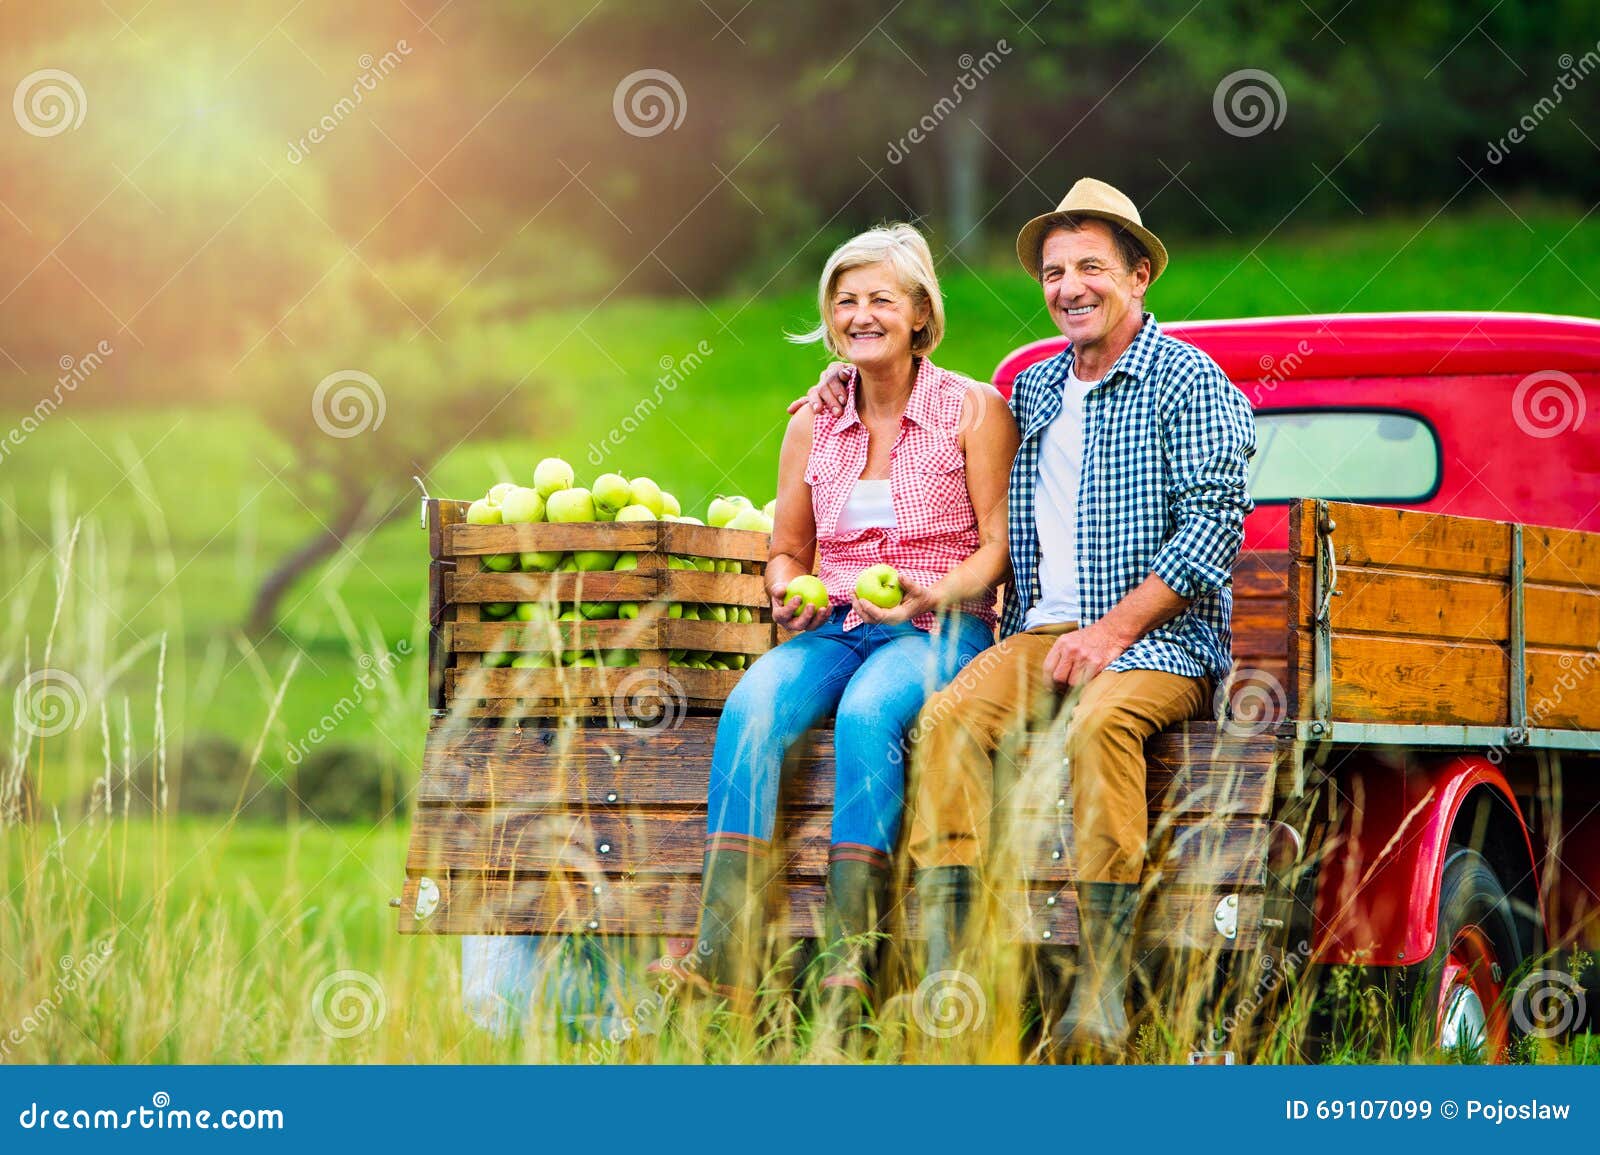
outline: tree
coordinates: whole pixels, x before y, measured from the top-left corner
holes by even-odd
[[[317,524],[314,530],[267,573],[257,590],[243,627],[254,638],[276,629],[281,599],[300,577],[390,520],[412,510],[413,476],[426,474],[450,449],[487,428],[491,415],[529,381],[530,370],[517,364],[508,330],[494,318],[504,291],[461,285],[461,273],[430,261],[369,270],[348,262],[279,326],[285,339],[281,347],[256,354],[241,372],[249,402],[287,447],[292,463],[281,476]]]

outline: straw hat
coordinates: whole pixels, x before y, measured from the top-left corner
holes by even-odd
[[[1155,281],[1167,265],[1168,257],[1165,247],[1156,235],[1143,226],[1138,210],[1126,195],[1111,185],[1093,178],[1081,178],[1072,187],[1054,211],[1034,217],[1019,232],[1016,245],[1017,254],[1023,266],[1036,281],[1040,279],[1041,244],[1047,232],[1065,216],[1101,219],[1121,227],[1137,238],[1147,251],[1151,262],[1151,283]]]

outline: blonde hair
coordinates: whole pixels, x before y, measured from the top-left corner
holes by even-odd
[[[925,324],[911,334],[911,353],[918,356],[929,354],[941,343],[945,326],[944,307],[930,248],[921,233],[910,224],[898,223],[871,229],[852,238],[836,248],[825,264],[819,283],[820,325],[806,333],[789,335],[789,339],[797,343],[821,342],[836,357],[847,359],[847,354],[832,324],[832,299],[841,275],[851,270],[882,262],[889,264],[916,306],[926,306],[928,315]]]

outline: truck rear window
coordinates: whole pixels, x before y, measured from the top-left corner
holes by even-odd
[[[1414,414],[1398,410],[1269,410],[1256,412],[1257,452],[1251,463],[1250,491],[1257,502],[1281,501],[1299,497],[1373,501],[1413,501],[1432,497],[1440,481],[1441,456],[1438,438],[1430,424]]]

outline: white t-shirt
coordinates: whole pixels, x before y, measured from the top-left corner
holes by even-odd
[[[1040,552],[1039,568],[1040,598],[1024,617],[1025,630],[1048,624],[1080,621],[1081,610],[1076,543],[1077,505],[1083,460],[1085,396],[1099,382],[1082,380],[1069,370],[1059,415],[1049,424],[1041,438],[1035,492],[1035,516]]]
[[[838,517],[836,529],[840,534],[876,527],[895,529],[896,525],[890,478],[873,480],[857,480]]]

